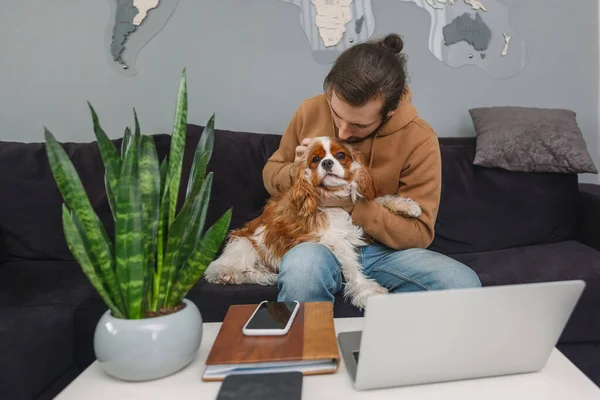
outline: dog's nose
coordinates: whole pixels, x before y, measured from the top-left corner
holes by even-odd
[[[334,163],[333,160],[328,159],[324,159],[321,164],[324,169],[328,171],[332,169]]]

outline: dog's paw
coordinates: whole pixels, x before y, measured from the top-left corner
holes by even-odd
[[[417,218],[418,217],[422,214],[422,210],[417,202],[414,201],[410,199],[406,199],[408,200],[404,203],[404,211],[408,216]]]
[[[269,286],[277,285],[278,279],[278,274],[252,269],[244,269],[244,270],[225,264],[221,264],[214,262],[209,265],[204,275],[206,281],[210,283],[230,285],[255,284]]]
[[[351,304],[359,308],[363,309],[366,307],[367,299],[372,296],[382,294],[386,294],[390,292],[387,289],[376,282],[377,281],[368,280],[352,290],[355,293],[349,295],[351,298]]]
[[[238,279],[236,276],[236,273],[234,269],[222,264],[211,263],[205,272],[204,277],[207,282],[217,284],[236,284]]]
[[[391,211],[398,214],[403,214],[412,217],[418,217],[421,215],[422,211],[418,203],[410,198],[406,198],[401,196],[393,196],[388,195],[375,199],[375,202],[382,205]]]
[[[204,273],[204,278],[207,282],[212,283],[220,283],[219,272],[219,268],[217,264],[213,262],[214,263],[210,263]]]

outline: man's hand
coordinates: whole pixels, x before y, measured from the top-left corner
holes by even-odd
[[[304,138],[300,145],[296,147],[295,152],[295,158],[294,162],[295,164],[301,162],[303,157],[307,150],[308,145],[312,139],[310,138]]]
[[[295,148],[295,157],[294,161],[290,170],[290,176],[292,180],[292,182],[295,178],[297,165],[302,162],[304,154],[306,153],[308,146],[308,145],[312,139],[310,138],[306,138],[304,139],[303,139],[300,145]]]
[[[319,205],[326,207],[340,207],[347,211],[350,215],[351,214],[355,206],[350,197],[350,196],[342,198],[335,197],[329,197],[325,195],[321,194],[319,201]]]

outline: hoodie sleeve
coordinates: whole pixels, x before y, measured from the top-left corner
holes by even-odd
[[[441,157],[439,143],[436,136],[431,136],[416,147],[409,157],[399,178],[399,186],[398,195],[418,201],[422,211],[421,217],[416,218],[400,216],[392,213],[381,205],[371,201],[361,200],[357,202],[352,214],[353,221],[361,227],[371,236],[380,242],[394,249],[399,250],[411,248],[426,248],[432,243],[434,236],[434,227],[437,216],[441,194]]]
[[[295,158],[295,150],[299,143],[299,139],[303,124],[302,120],[303,116],[302,106],[300,106],[292,118],[286,130],[283,135],[278,149],[268,160],[262,172],[263,180],[265,188],[271,195],[284,192],[292,186],[293,180],[293,162]]]

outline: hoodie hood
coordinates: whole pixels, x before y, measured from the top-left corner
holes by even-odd
[[[401,99],[397,109],[390,119],[377,130],[370,144],[368,162],[368,166],[372,167],[375,150],[375,144],[379,138],[382,138],[393,134],[403,129],[417,117],[417,111],[412,102],[412,92],[410,88],[406,88],[406,91]]]
[[[407,88],[402,98],[396,111],[390,119],[377,130],[375,137],[383,137],[394,133],[404,128],[417,117],[417,111],[412,102],[412,91],[408,88]]]

